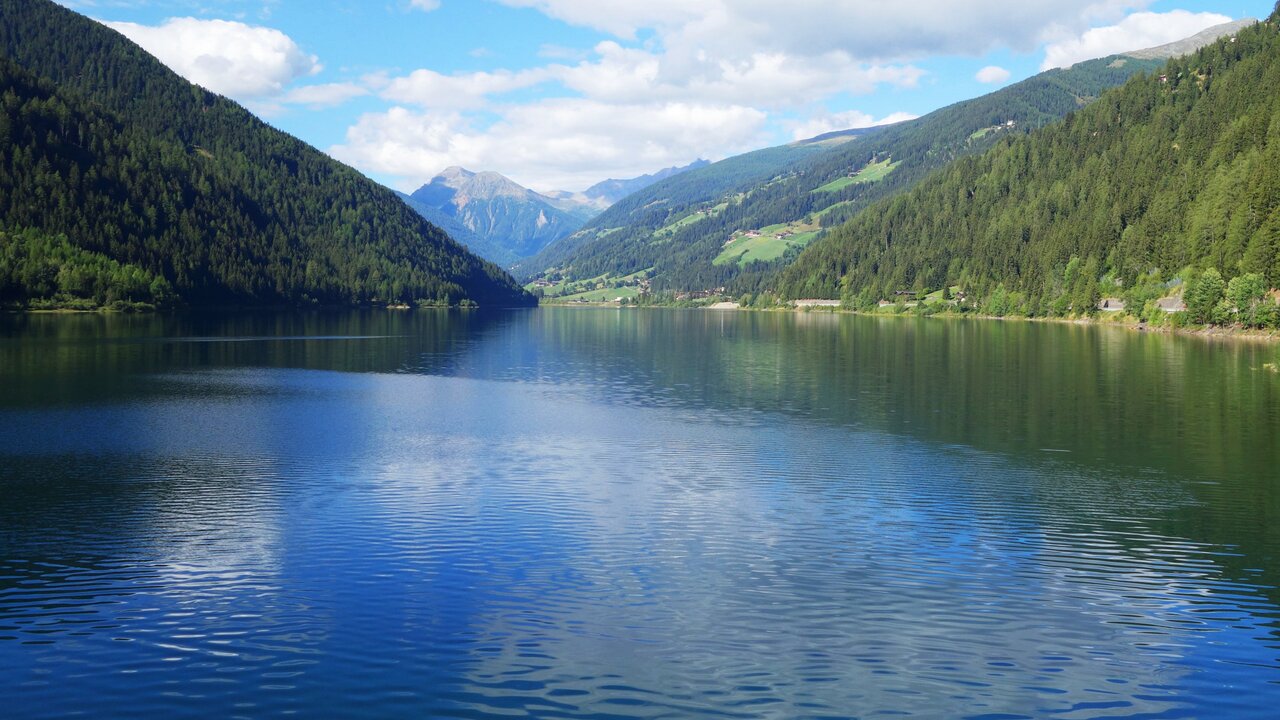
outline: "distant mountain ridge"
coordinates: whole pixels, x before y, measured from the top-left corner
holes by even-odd
[[[628,194],[690,169],[707,165],[705,160],[687,166],[668,168],[653,174],[627,180],[606,180],[581,193],[560,192],[540,193],[525,187],[498,173],[490,171],[475,172],[456,166],[448,168],[411,194],[402,196],[410,206],[428,220],[442,227],[454,238],[482,256],[507,267],[537,253],[548,246],[578,230],[583,224]]]
[[[460,167],[449,167],[410,195],[411,206],[428,216],[449,218],[445,222],[465,229],[466,233],[456,238],[483,256],[504,265],[536,253],[551,243],[576,231],[586,219],[558,207],[556,201],[520,185],[496,172],[473,172]]]
[[[1213,43],[1224,36],[1235,33],[1257,23],[1257,19],[1247,18],[1240,20],[1222,24],[1208,28],[1188,38],[1151,48],[1123,53],[1124,56],[1140,59],[1165,59],[1187,55]]]
[[[690,164],[680,167],[669,167],[654,173],[626,180],[609,179],[596,184],[581,193],[586,198],[603,202],[605,208],[640,190],[681,173],[707,166],[710,162],[702,158]]]

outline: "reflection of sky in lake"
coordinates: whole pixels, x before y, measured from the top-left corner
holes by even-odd
[[[1037,717],[1192,716],[1266,717],[1279,699],[1275,603],[1240,568],[1269,566],[1270,556],[1205,542],[1199,519],[1218,496],[1179,474],[1075,453],[1001,453],[850,423],[841,396],[804,398],[767,381],[769,365],[796,361],[778,342],[733,358],[756,386],[723,395],[685,355],[680,366],[609,357],[630,345],[591,335],[549,344],[556,323],[536,330],[544,351],[518,325],[494,326],[437,375],[361,374],[288,369],[180,367],[130,381],[148,388],[90,405],[0,410],[0,484],[0,688],[24,717],[98,708],[105,715],[304,715],[407,716],[526,714],[545,717],[835,717],[897,711],[928,717],[1013,713]],[[373,366],[411,367],[397,345],[392,360],[360,360]]]
[[[944,702],[996,711],[1093,715],[1103,707],[1148,712],[1177,708],[1207,660],[1218,683],[1230,675],[1249,685],[1253,670],[1231,667],[1215,648],[1223,643],[1245,656],[1269,657],[1267,620],[1251,618],[1268,601],[1219,576],[1211,548],[1151,533],[1142,518],[1193,501],[1156,476],[1124,478],[1093,476],[1057,459],[1020,469],[996,457],[958,448],[931,448],[910,441],[765,418],[745,424],[712,413],[695,419],[658,411],[552,404],[533,396],[520,424],[495,418],[515,440],[498,452],[478,444],[461,454],[484,453],[482,468],[468,462],[390,467],[378,493],[394,506],[433,505],[450,496],[463,514],[501,513],[511,549],[473,557],[502,600],[477,608],[490,658],[477,673],[468,701],[483,709],[561,689],[576,707],[602,712],[623,698],[669,706],[671,713],[729,707],[745,698],[832,713],[847,707],[928,710]],[[450,430],[424,427],[419,446],[445,442]],[[431,479],[451,476],[453,491],[443,491]],[[408,386],[394,395],[412,404]]]

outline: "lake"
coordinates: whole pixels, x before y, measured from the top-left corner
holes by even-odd
[[[0,692],[6,717],[243,717],[834,718],[838,717],[1271,718],[1280,703],[1280,373],[1280,346],[1062,324],[679,310],[547,308],[513,313],[452,311],[150,316],[0,315]]]

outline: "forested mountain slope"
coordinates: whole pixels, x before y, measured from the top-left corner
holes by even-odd
[[[614,206],[577,233],[518,267],[520,277],[585,278],[626,275],[647,269],[655,289],[682,290],[706,289],[729,284],[753,291],[769,272],[790,262],[807,242],[849,219],[875,200],[901,192],[954,159],[981,152],[1010,135],[1019,135],[1057,120],[1135,75],[1161,67],[1164,61],[1112,56],[1041,74],[988,95],[944,108],[915,120],[808,143],[769,149],[726,160],[654,185]]]
[[[1097,296],[1122,294],[1140,305],[1146,295],[1160,296],[1179,275],[1193,278],[1207,269],[1226,278],[1256,272],[1269,288],[1280,284],[1280,92],[1280,37],[1277,15],[1186,57],[1173,60],[1159,73],[1138,77],[1062,122],[1029,135],[1004,138],[990,152],[958,161],[906,194],[878,203],[807,250],[782,275],[776,288],[785,296],[872,299],[900,289],[935,289],[956,284],[980,299],[1006,293],[1014,307],[1033,314],[1090,311]]]
[[[292,137],[267,126],[238,105],[188,83],[118,33],[46,0],[0,0],[0,227],[8,242],[34,228],[44,237],[64,239],[28,243],[35,247],[69,245],[74,251],[56,255],[119,263],[166,282],[181,299],[192,304],[244,304],[474,301],[484,305],[523,305],[533,302],[498,266],[479,260],[412,211],[391,192]],[[31,299],[33,290],[10,271],[2,291],[9,301]],[[40,272],[57,271],[49,259]],[[29,253],[23,273],[33,272]]]

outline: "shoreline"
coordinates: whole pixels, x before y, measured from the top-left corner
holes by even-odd
[[[944,313],[922,316],[907,312],[901,313],[886,313],[824,308],[816,311],[837,314],[862,315],[870,317],[883,317],[934,318],[1064,324],[1088,327],[1110,327],[1123,329],[1138,333],[1152,333],[1173,336],[1196,337],[1208,340],[1243,340],[1272,343],[1280,342],[1280,330],[1262,330],[1239,327],[1174,327],[1167,325],[1154,326],[1131,317],[1109,319],[1082,317],[1065,318],[1053,317],[998,316],[980,314]],[[795,312],[816,312],[811,308],[790,308]]]
[[[148,308],[129,308],[121,309],[101,307],[89,309],[71,308],[34,308],[8,307],[0,308],[0,315],[131,315],[136,316],[157,315],[224,313],[290,312],[298,311],[305,312],[383,311],[398,312],[449,310],[528,310],[539,306],[510,306],[446,305],[409,306],[399,305],[317,305],[297,306],[282,305],[278,306],[231,306]]]
[[[626,309],[676,309],[724,312],[786,312],[804,314],[817,313],[835,315],[852,315],[882,318],[976,320],[1067,324],[1071,325],[1121,328],[1138,333],[1153,333],[1174,336],[1195,337],[1207,340],[1239,340],[1267,343],[1280,343],[1280,329],[1270,330],[1209,326],[1184,328],[1165,325],[1154,326],[1127,316],[1123,319],[1004,316],[946,312],[920,316],[911,312],[894,313],[861,311],[829,306],[789,306],[764,308],[744,307],[728,303],[684,307],[664,305],[625,305],[615,302],[540,303],[534,307],[491,308],[496,309],[523,310],[539,308]],[[476,310],[480,307],[452,306],[431,306],[420,308],[409,308],[397,306],[318,306],[314,307],[274,307],[252,308],[247,307],[119,310],[106,308],[86,309],[59,308],[45,309],[1,308],[0,315],[164,315],[178,313],[227,313],[297,311],[319,312],[355,310],[383,310],[391,312],[402,312],[416,310]]]
[[[1240,340],[1269,343],[1280,343],[1280,330],[1262,330],[1237,327],[1218,327],[1212,326],[1179,328],[1166,325],[1154,326],[1128,316],[1123,319],[1004,316],[996,316],[973,313],[937,313],[930,315],[920,315],[910,312],[894,313],[870,312],[827,306],[793,306],[760,308],[736,306],[728,308],[727,303],[686,307],[662,305],[624,305],[614,302],[540,303],[539,307],[615,309],[682,309],[689,310],[763,312],[820,313],[835,315],[853,315],[884,318],[974,320],[1068,324],[1081,326],[1116,327],[1139,333],[1153,333],[1174,336],[1195,337],[1207,340]]]
[[[794,312],[829,312],[833,314],[861,315],[871,317],[931,318],[1064,324],[1088,327],[1114,327],[1137,333],[1152,333],[1173,336],[1196,337],[1208,340],[1244,340],[1273,343],[1280,342],[1280,330],[1262,330],[1239,327],[1174,327],[1167,325],[1154,326],[1129,316],[1111,319],[1083,317],[1062,318],[1054,317],[997,316],[974,313],[939,313],[921,316],[909,312],[895,313],[868,312],[839,308],[788,308]]]

